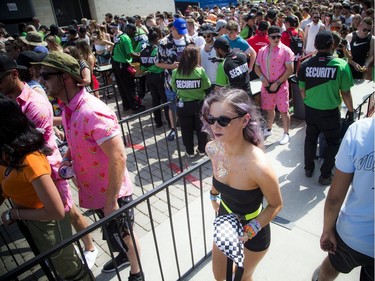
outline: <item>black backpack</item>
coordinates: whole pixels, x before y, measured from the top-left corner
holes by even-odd
[[[303,41],[301,37],[299,36],[299,32],[298,34],[293,36],[289,29],[288,31],[287,29],[287,33],[289,34],[290,40],[291,41],[290,48],[294,53],[295,55],[299,55],[301,56],[303,52]]]

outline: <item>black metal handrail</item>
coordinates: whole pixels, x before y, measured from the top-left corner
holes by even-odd
[[[206,259],[210,256],[210,251],[207,251],[207,242],[205,236],[205,219],[202,180],[201,168],[209,163],[209,159],[204,159],[188,169],[186,169],[177,175],[165,181],[165,182],[137,198],[127,205],[122,207],[106,217],[96,222],[57,245],[35,257],[14,269],[1,276],[0,275],[0,280],[10,280],[17,279],[17,277],[40,263],[40,261],[44,260],[61,249],[71,244],[76,243],[84,236],[92,232],[108,223],[115,218],[120,216],[130,209],[135,207],[143,202],[147,202],[150,215],[150,221],[152,221],[152,211],[151,211],[149,199],[161,192],[165,190],[178,181],[183,180],[184,182],[187,221],[191,220],[189,217],[188,202],[186,196],[186,182],[183,178],[199,169],[200,179],[200,196],[202,212],[202,222],[204,231],[203,231],[202,235],[204,243],[203,247],[204,249],[204,256],[196,263],[193,256],[191,233],[189,233],[189,246],[191,253],[192,267],[187,272],[182,275],[179,270],[177,280],[181,280],[189,274]],[[160,259],[156,236],[154,227],[152,227],[153,236],[157,253],[158,253],[158,260],[161,277],[164,281],[162,267]],[[173,245],[175,242],[174,227],[171,214],[169,217],[170,220],[173,239]],[[174,248],[177,267],[178,265],[178,257],[175,244]],[[189,227],[188,231],[191,231]],[[118,275],[120,280],[121,280],[120,276]]]

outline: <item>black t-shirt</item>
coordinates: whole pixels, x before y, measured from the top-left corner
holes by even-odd
[[[251,93],[250,84],[250,78],[248,65],[247,60],[247,56],[242,53],[229,52],[225,57],[223,63],[219,65],[218,69],[217,78],[217,85],[221,86],[225,86],[229,84],[231,87],[245,90],[249,94]]]

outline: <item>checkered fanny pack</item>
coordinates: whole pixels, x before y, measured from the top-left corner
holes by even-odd
[[[216,217],[214,221],[214,241],[218,248],[226,255],[228,259],[227,266],[227,281],[232,281],[232,267],[233,261],[238,267],[234,281],[241,279],[243,273],[244,261],[244,244],[240,241],[239,237],[242,237],[244,235],[242,226],[237,216],[233,213]]]

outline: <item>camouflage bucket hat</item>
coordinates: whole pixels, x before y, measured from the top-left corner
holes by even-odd
[[[46,46],[47,44],[47,42],[43,41],[43,39],[41,35],[39,33],[35,32],[28,32],[26,36],[24,37],[22,36],[20,37],[21,41],[28,45],[35,46]]]
[[[53,68],[65,73],[69,75],[74,79],[80,83],[82,83],[82,78],[80,74],[80,67],[76,59],[69,55],[61,52],[51,52],[44,58],[42,62],[38,62],[32,63],[31,64],[41,65]]]

